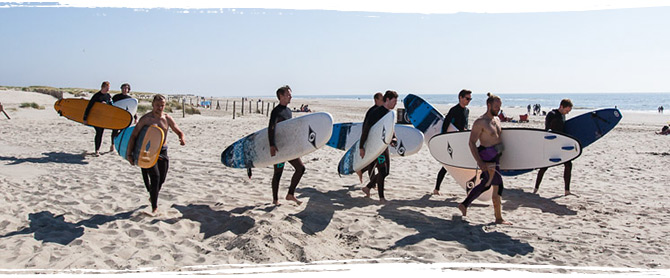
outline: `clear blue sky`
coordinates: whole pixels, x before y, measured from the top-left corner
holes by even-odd
[[[573,12],[490,14],[478,13],[432,14],[410,14],[305,10],[231,9],[200,10],[164,9],[94,8],[14,8],[0,8],[0,85],[25,86],[32,85],[97,88],[102,81],[109,80],[115,90],[124,82],[131,83],[133,90],[169,93],[189,93],[206,96],[244,96],[273,95],[277,87],[288,83],[294,90],[294,95],[343,94],[364,94],[388,89],[418,94],[455,93],[465,87],[477,93],[632,92],[670,92],[670,7],[663,7]]]

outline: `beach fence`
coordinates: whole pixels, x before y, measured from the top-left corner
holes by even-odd
[[[238,107],[240,112],[238,116],[243,116],[245,113],[245,106],[246,108],[246,114],[264,114],[269,117],[270,108],[270,104],[272,104],[272,108],[276,107],[276,102],[271,102],[265,101],[261,99],[255,99],[256,105],[255,113],[252,109],[252,103],[255,100],[242,97],[239,102],[239,107],[237,100],[232,100],[232,115],[234,120],[238,115],[237,111]],[[229,111],[228,110],[230,100],[226,100],[225,111]]]

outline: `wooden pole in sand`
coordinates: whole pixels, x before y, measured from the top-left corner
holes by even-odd
[[[185,118],[185,98],[182,98],[182,104],[183,118]]]
[[[244,115],[244,98],[242,98],[241,109],[241,115]]]
[[[235,119],[235,101],[233,101],[233,119]]]
[[[251,106],[251,102],[253,101],[250,100],[248,101],[249,105],[249,110],[248,108],[249,114],[252,114]]]
[[[226,100],[225,112],[226,110],[227,112],[228,106],[228,104],[229,100]]]
[[[256,113],[258,113],[259,109],[258,110],[259,105],[259,101],[256,101]]]

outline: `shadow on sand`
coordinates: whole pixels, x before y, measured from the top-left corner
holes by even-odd
[[[51,163],[74,164],[79,164],[84,165],[88,163],[81,154],[72,154],[60,152],[46,152],[48,153],[43,153],[44,157],[30,158],[20,158],[14,157],[0,156],[0,161],[13,161],[6,165],[16,165],[21,164],[26,162],[31,163],[37,163],[41,164],[46,163]]]

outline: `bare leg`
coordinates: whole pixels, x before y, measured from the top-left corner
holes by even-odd
[[[466,216],[467,212],[467,207],[461,203],[458,206],[458,208],[461,212],[463,216]]]
[[[544,175],[548,168],[541,168],[538,172],[536,179],[535,187],[533,193],[534,194],[536,194],[538,192],[540,184],[542,181]]]
[[[492,185],[493,194],[492,196],[492,200],[494,208],[495,222],[497,224],[501,224],[512,225],[511,223],[506,221],[502,218],[501,199],[500,195],[498,193],[499,186],[497,185]]]
[[[359,182],[362,183],[362,171],[360,170],[358,171],[356,171],[356,173],[359,179]]]
[[[368,198],[372,197],[370,195],[370,188],[366,187],[363,187],[362,190],[365,194],[366,199],[367,198]]]
[[[287,194],[286,199],[286,200],[293,201],[298,205],[298,206],[302,204],[302,202],[297,199],[293,194]]]
[[[440,195],[440,194],[439,190],[436,189],[433,191],[433,195]]]

